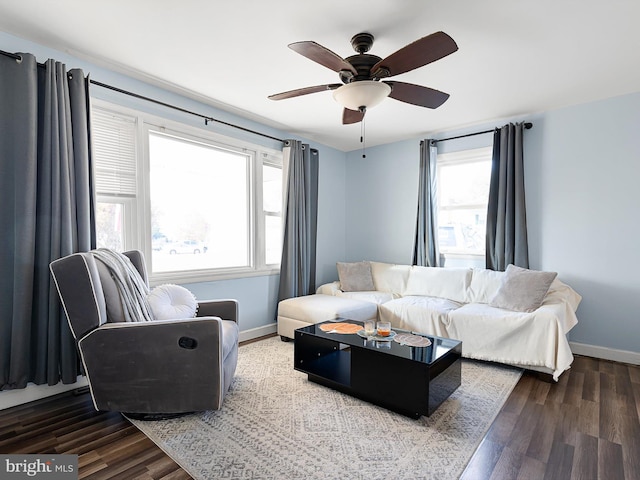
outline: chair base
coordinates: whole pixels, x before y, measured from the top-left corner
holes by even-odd
[[[158,421],[171,419],[176,418],[194,413],[195,412],[169,413],[131,413],[121,412],[126,418],[135,420],[150,421]]]

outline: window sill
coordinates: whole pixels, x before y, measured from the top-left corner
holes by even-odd
[[[169,283],[182,284],[209,282],[256,277],[278,275],[280,274],[280,267],[276,268],[268,268],[257,270],[240,269],[215,272],[210,271],[172,272],[168,272],[158,273],[150,275],[149,283],[151,287]]]
[[[440,265],[446,267],[479,268],[484,268],[485,264],[485,255],[462,253],[441,254],[440,259],[441,260]]]
[[[468,258],[469,259],[478,259],[485,258],[485,254],[477,254],[458,252],[454,252],[448,253],[440,252],[441,255],[449,258],[464,259]]]

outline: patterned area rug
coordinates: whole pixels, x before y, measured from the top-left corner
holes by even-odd
[[[235,379],[220,411],[210,411],[162,421],[132,421],[135,425],[197,480],[238,479],[404,479],[458,479],[478,445],[521,375],[521,369],[464,360],[462,366],[462,386],[430,416],[414,420],[307,381],[306,375],[293,370],[293,343],[285,343],[274,337],[241,347]]]

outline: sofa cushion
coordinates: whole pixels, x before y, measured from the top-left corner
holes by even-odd
[[[369,302],[377,304],[382,304],[391,300],[394,298],[393,294],[389,292],[370,291],[364,292],[346,292],[338,291],[336,295],[343,298],[349,298],[354,300],[363,301]]]
[[[392,293],[395,298],[400,297],[405,291],[411,267],[407,265],[392,264],[370,261],[373,280],[376,291]]]
[[[375,288],[372,277],[371,268],[369,262],[366,262],[345,263],[341,262],[337,262],[337,269],[341,287],[341,290],[345,292],[358,291],[373,291]]]
[[[473,268],[470,284],[466,294],[465,303],[481,303],[488,304],[500,288],[505,272],[486,269]]]
[[[448,333],[446,328],[448,312],[459,308],[462,304],[447,299],[441,298],[422,296],[406,296],[382,304],[379,308],[380,321],[390,321],[393,327],[426,334],[447,337]]]
[[[418,295],[450,299],[461,303],[465,302],[466,291],[470,283],[472,270],[469,268],[453,268],[412,266],[406,288],[403,295],[407,296]]]
[[[239,329],[238,325],[235,321],[227,320],[221,320],[222,338],[222,351],[223,361],[227,359],[228,355],[232,353],[237,349],[239,338]]]
[[[332,320],[341,317],[356,320],[363,320],[377,317],[377,305],[374,303],[355,300],[347,298],[320,294],[314,294],[305,296],[286,299],[279,302],[278,307],[278,317],[285,317],[309,323],[318,323],[323,321]]]
[[[540,307],[553,281],[557,277],[557,272],[544,272],[531,270],[515,266],[511,264],[507,268],[500,287],[489,303],[490,306],[518,312],[532,312]]]

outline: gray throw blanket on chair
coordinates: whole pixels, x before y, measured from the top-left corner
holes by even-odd
[[[95,258],[106,266],[110,273],[114,281],[119,292],[124,314],[125,322],[153,321],[153,317],[147,299],[149,292],[149,288],[136,268],[131,262],[128,257],[118,252],[104,248],[99,248],[91,252]]]

